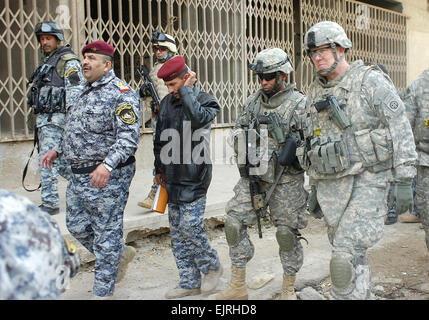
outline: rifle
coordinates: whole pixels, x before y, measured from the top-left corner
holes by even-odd
[[[248,155],[249,153],[249,143],[248,138],[249,126],[241,123],[241,127],[244,129],[246,144],[246,163],[244,167],[239,167],[240,175],[241,176],[249,179],[249,186],[252,206],[255,212],[257,218],[257,222],[259,238],[262,238],[261,218],[263,218],[266,206],[265,207],[264,194],[261,190],[259,177],[254,175],[249,174],[250,168],[254,166],[250,163]]]
[[[151,107],[152,113],[152,118],[156,117],[159,111],[160,103],[160,99],[156,90],[153,82],[150,76],[148,69],[143,65],[142,64],[141,69],[141,70],[137,69],[137,72],[139,76],[143,79],[143,83],[141,87],[139,92],[141,97],[144,98],[148,96],[152,97]]]

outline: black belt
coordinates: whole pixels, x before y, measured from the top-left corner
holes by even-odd
[[[74,168],[72,167],[71,169],[74,174],[88,174],[93,172],[101,163],[87,167],[78,168]],[[129,165],[135,162],[136,160],[134,156],[130,156],[127,161],[123,163],[120,163],[116,168],[116,169],[124,167]]]

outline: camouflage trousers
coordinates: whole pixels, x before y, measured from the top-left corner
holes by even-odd
[[[176,204],[168,203],[168,215],[170,227],[172,251],[176,261],[180,279],[179,288],[191,289],[200,288],[201,284],[201,273],[206,274],[211,270],[218,270],[220,266],[220,262],[217,251],[211,247],[206,232],[204,225],[204,215],[206,203],[206,198],[205,196],[190,203]]]
[[[304,188],[304,174],[290,176],[289,182],[278,184],[274,190],[268,203],[270,217],[274,225],[277,229],[277,233],[290,232],[293,234],[293,245],[290,250],[282,250],[279,245],[279,254],[284,273],[288,275],[295,275],[303,265],[303,248],[300,242],[300,235],[297,229],[302,229],[306,227],[308,222],[306,214],[306,205],[307,193]],[[235,196],[227,203],[226,210],[227,216],[232,218],[240,224],[239,231],[239,238],[236,245],[230,245],[230,250],[229,254],[233,265],[238,268],[245,268],[248,261],[251,260],[254,254],[254,246],[249,237],[247,231],[247,227],[256,224],[257,220],[255,212],[252,206],[249,187],[249,180],[246,178],[240,178],[234,189]],[[267,183],[262,183],[262,187],[265,192],[269,190],[271,184]]]
[[[417,168],[417,173],[416,196],[416,204],[415,204],[420,215],[425,232],[425,240],[427,248],[429,249],[429,167],[419,166]]]
[[[127,166],[112,170],[107,186],[102,189],[93,188],[90,184],[90,174],[72,174],[67,187],[67,205],[66,224],[69,231],[86,249],[95,255],[95,276],[93,292],[97,296],[108,296],[113,295],[121,253],[124,247],[123,234],[123,213],[128,200],[130,183],[135,173],[136,164],[134,163]]]
[[[373,174],[366,171],[358,176],[348,176],[333,180],[319,180],[317,186],[317,198],[323,212],[328,232],[329,241],[333,247],[330,267],[333,285],[331,293],[335,299],[368,299],[370,295],[370,268],[367,257],[367,250],[376,244],[382,237],[384,226],[384,217],[387,213],[387,206],[386,202],[388,191],[388,185],[385,173]]]
[[[63,157],[59,157],[52,165],[52,170],[45,168],[40,165],[40,159],[50,150],[57,146],[61,140],[63,129],[55,125],[47,125],[38,128],[38,136],[40,152],[39,153],[39,165],[41,184],[41,195],[42,203],[45,207],[54,209],[59,207],[58,180],[59,175],[68,180],[70,178],[71,172],[70,166],[67,160]]]

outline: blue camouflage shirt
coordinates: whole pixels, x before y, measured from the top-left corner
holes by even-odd
[[[124,82],[115,76],[115,71],[111,70],[94,83],[84,82],[82,91],[76,102],[70,107],[67,114],[62,146],[62,150],[56,150],[58,153],[62,151],[73,167],[83,167],[87,164],[103,161],[114,169],[119,164],[125,162],[130,156],[134,155],[138,145],[140,134],[140,100],[138,94]]]

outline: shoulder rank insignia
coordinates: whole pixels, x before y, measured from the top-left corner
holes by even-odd
[[[124,85],[121,81],[117,81],[117,84],[120,90],[120,92],[122,92],[131,91],[131,90],[128,86]]]
[[[128,125],[131,125],[137,122],[137,116],[134,111],[131,104],[122,104],[115,110],[115,115],[119,117],[122,122]]]

